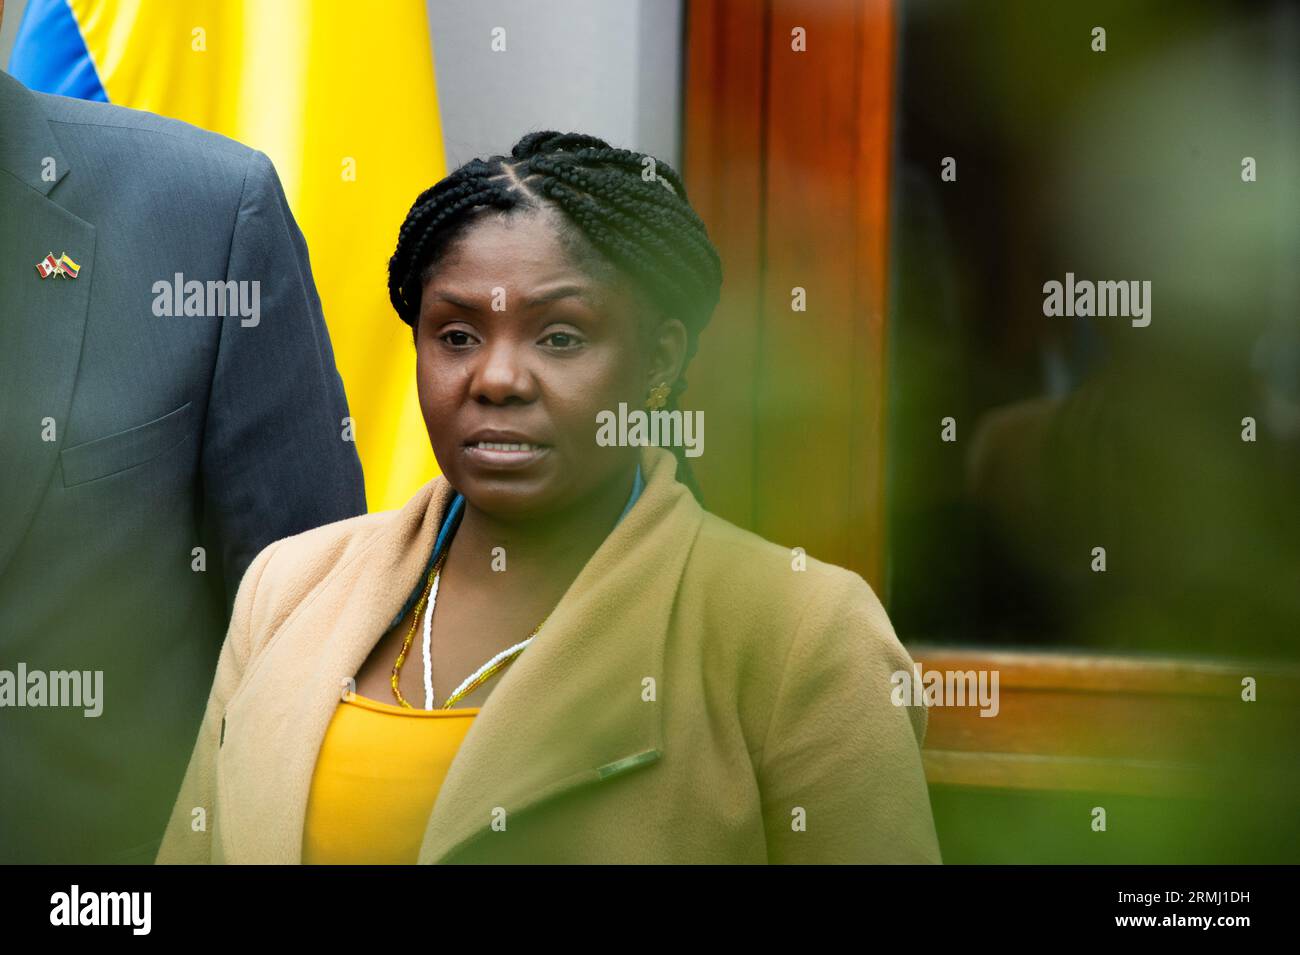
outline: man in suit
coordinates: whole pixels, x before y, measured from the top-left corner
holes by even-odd
[[[266,155],[186,124],[115,106],[35,93],[0,71],[0,862],[152,862],[199,726],[238,584],[251,559],[270,541],[365,512],[362,474],[306,248]]]

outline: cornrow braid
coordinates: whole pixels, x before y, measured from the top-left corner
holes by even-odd
[[[621,272],[659,315],[680,319],[688,332],[682,373],[671,385],[666,410],[675,410],[686,383],[684,372],[698,349],[698,339],[719,301],[722,278],[721,260],[703,222],[690,205],[683,179],[668,163],[642,153],[616,148],[595,136],[551,131],[529,132],[516,143],[509,154],[468,161],[417,198],[405,218],[388,269],[390,299],[401,320],[416,328],[423,284],[446,249],[483,210],[494,208],[505,212],[551,208],[559,212],[566,247],[594,272],[606,278]],[[683,449],[674,447],[680,480],[700,499],[700,492]]]

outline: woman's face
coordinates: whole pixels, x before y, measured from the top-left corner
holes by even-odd
[[[629,410],[642,407],[650,385],[675,378],[686,336],[679,322],[669,321],[648,341],[641,331],[634,301],[622,282],[601,285],[574,265],[554,229],[550,213],[525,213],[508,216],[490,215],[470,225],[448,249],[423,289],[416,335],[418,393],[433,450],[445,477],[478,510],[504,519],[552,515],[629,476],[637,461],[638,448],[597,446],[597,413],[627,403]]]

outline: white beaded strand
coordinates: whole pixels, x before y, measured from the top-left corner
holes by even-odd
[[[432,681],[431,646],[431,619],[437,595],[440,577],[440,573],[434,577],[424,619],[423,627],[422,646],[424,669],[423,679],[424,685],[425,702],[424,709],[431,710],[434,706],[434,695]]]
[[[522,652],[535,638],[536,634],[496,654],[462,682],[448,698],[454,697],[477,679],[480,675],[502,659],[517,651]]]

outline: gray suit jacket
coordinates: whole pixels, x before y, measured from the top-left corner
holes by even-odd
[[[310,271],[307,250],[267,156],[220,136],[148,113],[32,92],[0,71],[0,861],[152,861],[201,720],[238,582],[253,557],[273,540],[366,511],[356,446],[342,438],[347,405]],[[100,678],[103,699],[80,706],[52,706],[54,691],[40,697],[41,674],[79,672],[83,705]],[[76,262],[78,274],[42,277],[36,265],[50,253]],[[72,676],[49,678],[63,702],[78,701]]]

